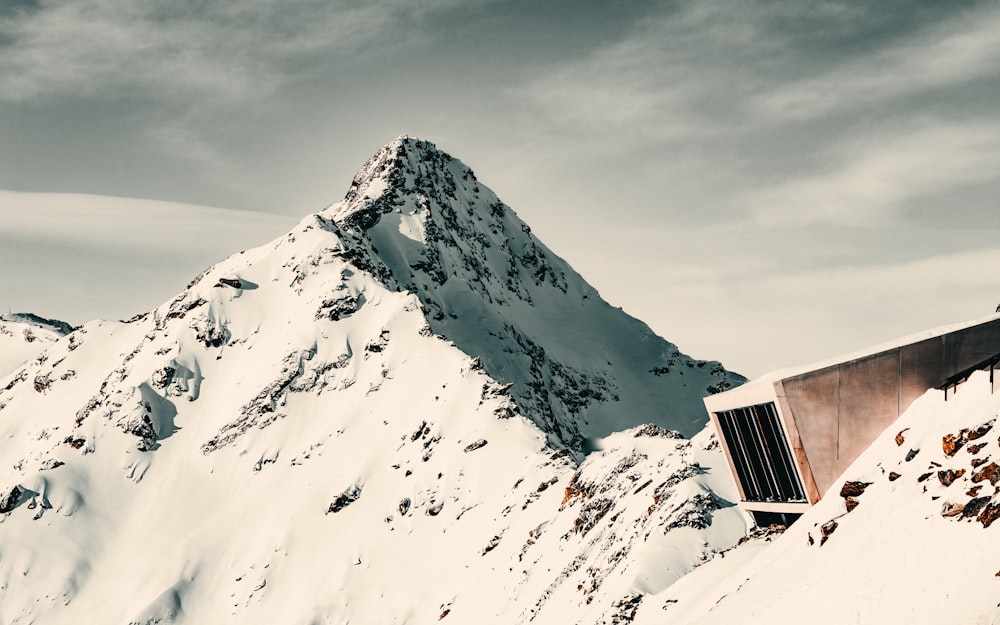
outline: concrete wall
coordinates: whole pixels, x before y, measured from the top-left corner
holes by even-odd
[[[947,378],[1000,353],[1000,319],[787,378],[775,383],[776,394],[785,398],[781,405],[791,412],[783,417],[793,419],[808,466],[801,468],[803,473],[810,472],[816,488],[815,495],[821,496],[858,456],[918,397],[930,389],[942,385]]]

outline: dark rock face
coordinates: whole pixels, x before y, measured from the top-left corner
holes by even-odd
[[[0,514],[10,512],[20,504],[22,495],[24,494],[24,490],[20,486],[16,485],[5,494],[0,495]]]
[[[335,498],[328,508],[327,514],[339,512],[360,498],[362,491],[361,487],[357,485],[353,485],[344,491],[342,494]]]

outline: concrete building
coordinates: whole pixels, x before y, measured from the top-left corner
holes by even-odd
[[[778,371],[726,392],[706,397],[704,402],[724,448],[745,509],[752,512],[758,524],[789,523],[815,503],[843,472],[914,400],[930,389],[940,389],[948,396],[975,370],[988,369],[993,380],[993,368],[1000,360],[1000,314],[985,319],[928,331],[840,358],[808,366]]]

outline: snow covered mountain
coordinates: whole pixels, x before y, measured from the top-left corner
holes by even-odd
[[[718,444],[701,431],[700,396],[742,380],[716,364],[689,359],[629,316],[609,306],[458,162],[421,141],[402,137],[382,149],[358,175],[345,201],[307,219],[271,244],[236,254],[199,275],[177,297],[126,322],[90,321],[0,381],[0,623],[260,623],[599,622],[633,616],[644,595],[660,591],[745,533],[747,520],[737,507]],[[596,438],[597,450],[577,467],[578,451]]]
[[[60,321],[45,319],[29,313],[0,313],[0,376],[4,376],[29,360],[37,357],[50,345],[73,330],[72,326]]]
[[[509,392],[528,417],[556,439],[579,450],[587,437],[599,437],[638,424],[655,423],[691,436],[704,427],[706,415],[700,398],[746,381],[715,362],[697,361],[679,352],[676,346],[655,335],[645,324],[608,305],[575,271],[538,241],[528,226],[464,165],[430,143],[403,136],[383,147],[357,174],[344,201],[324,211],[348,234],[359,236],[376,252],[395,285],[418,295],[433,331],[449,338],[464,352],[479,357],[485,371],[496,380],[512,386]]]

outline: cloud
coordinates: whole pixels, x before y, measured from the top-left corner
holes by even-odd
[[[458,0],[346,2],[254,0],[207,3],[116,0],[86,0],[79,2],[40,2],[38,6],[0,16],[0,99],[22,101],[44,96],[151,95],[182,99],[197,96],[228,103],[249,97],[269,95],[291,75],[315,62],[316,55],[349,55],[377,40],[381,46],[392,46],[401,38],[387,36],[387,32],[460,5]]]
[[[950,19],[923,27],[900,42],[890,45],[874,54],[852,59],[813,77],[790,81],[756,97],[750,105],[762,115],[781,120],[816,118],[844,110],[862,109],[890,100],[938,89],[951,89],[981,78],[1000,76],[1000,10],[992,8],[986,10],[958,12]]]
[[[898,221],[911,203],[922,198],[964,188],[996,179],[1000,166],[1000,120],[946,122],[923,120],[917,125],[890,129],[861,140],[840,142],[838,152],[828,159],[836,163],[822,173],[796,178],[779,185],[747,192],[735,203],[746,207],[759,223],[768,226],[794,227],[818,223],[835,223],[854,226],[886,226]]]
[[[200,270],[238,250],[263,243],[292,227],[292,219],[268,214],[139,199],[72,194],[0,192],[0,214],[4,215],[0,239],[0,265],[11,269],[0,273],[0,307],[60,318],[76,324],[95,317],[124,318],[153,307],[175,294]]]

